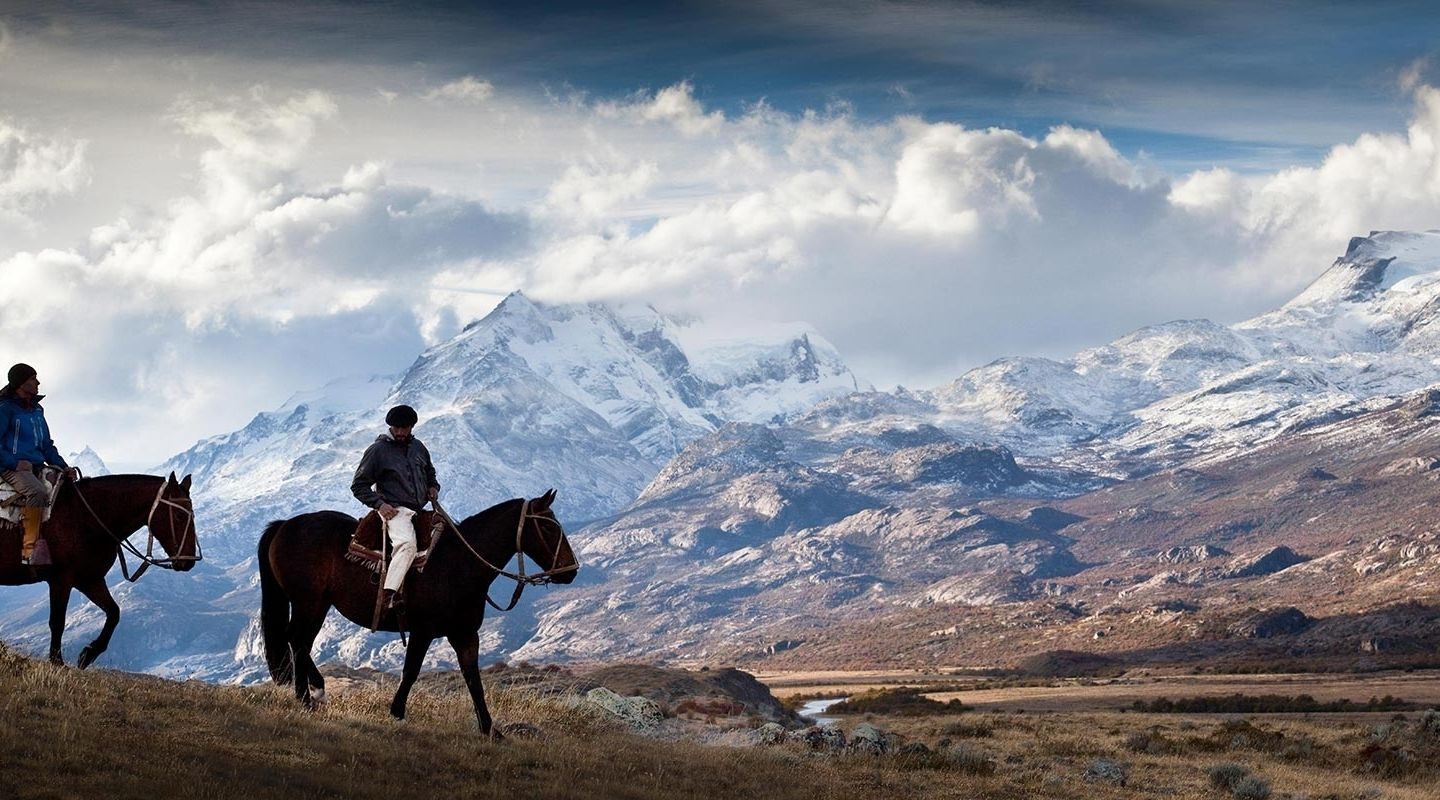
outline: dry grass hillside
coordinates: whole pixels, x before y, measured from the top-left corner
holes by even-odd
[[[4,798],[300,798],[493,797],[518,798],[867,798],[960,797],[979,800],[1168,797],[1193,800],[1288,798],[1318,800],[1418,800],[1435,797],[1440,761],[1440,716],[1418,712],[1397,715],[1315,715],[1273,721],[1229,715],[1183,715],[1082,711],[1050,714],[980,713],[944,706],[944,712],[919,716],[877,713],[845,718],[839,725],[856,742],[867,723],[887,732],[887,753],[817,751],[794,740],[771,745],[717,746],[634,735],[596,713],[496,678],[490,695],[497,720],[531,734],[493,743],[478,736],[467,700],[446,674],[423,681],[412,697],[410,719],[398,724],[385,714],[392,686],[374,675],[332,679],[332,700],[320,712],[304,712],[278,687],[224,687],[99,670],[84,673],[17,656],[0,645],[0,792]]]

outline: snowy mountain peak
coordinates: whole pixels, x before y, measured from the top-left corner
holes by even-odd
[[[1372,232],[1368,236],[1351,238],[1345,254],[1285,307],[1292,308],[1367,300],[1386,290],[1410,291],[1440,279],[1440,231],[1412,232],[1392,231]]]
[[[65,459],[69,464],[80,469],[82,474],[87,477],[96,477],[111,474],[109,468],[95,451],[87,445],[81,451],[69,454]]]

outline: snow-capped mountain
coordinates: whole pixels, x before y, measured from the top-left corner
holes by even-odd
[[[1043,596],[1086,566],[1044,520],[995,518],[971,505],[982,498],[1026,497],[1044,500],[1087,492],[1113,479],[1231,458],[1269,440],[1402,404],[1402,398],[1440,382],[1440,351],[1432,340],[1440,297],[1440,233],[1384,233],[1354,241],[1346,254],[1287,306],[1232,327],[1194,319],[1147,327],[1063,361],[1034,358],[1001,359],[929,392],[857,393],[822,402],[806,414],[767,429],[727,428],[698,441],[663,469],[630,508],[585,532],[581,557],[605,572],[602,582],[544,601],[539,634],[521,652],[530,657],[616,658],[632,651],[682,658],[722,650],[756,630],[796,619],[862,617],[884,607],[1015,602]]]
[[[733,335],[671,319],[647,308],[538,304],[517,293],[451,340],[428,349],[404,374],[343,381],[298,395],[235,432],[201,441],[160,468],[195,474],[198,518],[208,557],[183,608],[165,602],[162,589],[134,588],[129,596],[164,621],[126,619],[146,648],[123,666],[232,679],[257,669],[253,545],[265,521],[321,508],[361,511],[347,490],[357,456],[383,427],[383,409],[400,401],[416,406],[452,512],[466,515],[508,497],[559,489],[558,510],[587,565],[575,587],[538,595],[485,627],[487,648],[533,657],[604,657],[696,651],[759,622],[896,607],[1017,602],[1046,596],[1059,581],[1094,567],[1071,552],[1058,511],[1004,518],[982,508],[981,501],[1056,500],[1143,475],[1227,459],[1263,443],[1396,405],[1398,397],[1440,383],[1440,232],[1375,234],[1357,239],[1334,265],[1285,307],[1233,326],[1190,319],[1149,326],[1063,360],[1005,357],[929,390],[876,391],[857,380],[819,334],[798,324]],[[398,664],[399,643],[332,619],[317,647],[320,656],[386,668]],[[0,614],[0,636],[39,641],[42,618],[28,606]]]
[[[87,446],[80,451],[67,454],[66,459],[68,464],[79,469],[84,476],[93,477],[111,474],[110,470],[98,454],[91,447]]]
[[[1223,456],[1293,429],[1373,409],[1372,398],[1398,396],[1440,381],[1440,232],[1383,232],[1353,239],[1346,253],[1285,307],[1229,327],[1204,320],[1183,320],[1146,327],[1062,361],[1034,357],[998,359],[936,389],[903,394],[908,407],[898,415],[926,421],[969,441],[1003,444],[1022,456],[1054,457],[1119,476],[1202,455]],[[856,426],[876,426],[874,400],[865,399],[851,412],[832,402],[828,413]],[[882,427],[895,421],[891,412],[881,411]]]
[[[141,666],[158,671],[197,670],[212,676],[234,674],[233,658],[245,658],[255,642],[232,609],[254,607],[254,543],[267,521],[325,508],[361,513],[348,488],[359,456],[384,428],[384,409],[403,401],[417,408],[422,418],[415,431],[433,453],[447,508],[460,517],[506,499],[558,488],[557,513],[570,525],[613,513],[628,504],[670,458],[692,441],[731,421],[780,422],[822,400],[865,388],[818,333],[804,325],[778,326],[749,337],[726,336],[697,321],[678,323],[648,308],[539,304],[517,293],[452,339],[428,349],[401,375],[347,379],[295,395],[277,409],[260,414],[241,430],[203,440],[157,469],[195,476],[198,528],[204,538],[206,561],[194,573],[217,579],[224,588],[213,605],[197,604],[166,611],[173,627],[230,626],[225,646],[200,658],[156,648]],[[344,654],[349,662],[396,666],[400,652],[388,636],[370,637],[346,622],[333,620],[317,646],[322,655]],[[515,617],[510,626],[486,626],[492,646],[515,646],[524,641]],[[151,589],[133,589],[138,603]]]

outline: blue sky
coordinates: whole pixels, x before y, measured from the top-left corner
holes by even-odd
[[[53,3],[0,6],[0,305],[26,347],[0,358],[40,362],[67,447],[93,444],[106,459],[149,464],[338,376],[395,373],[516,288],[544,301],[643,302],[742,333],[750,322],[809,321],[875,385],[935,386],[1002,355],[1066,356],[1144,325],[1197,316],[1233,323],[1286,301],[1341,253],[1349,237],[1376,229],[1440,228],[1440,95],[1430,85],[1440,17],[1422,3],[707,3],[487,6],[465,4]]]

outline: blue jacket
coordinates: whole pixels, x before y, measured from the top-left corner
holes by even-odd
[[[26,408],[17,397],[12,395],[0,398],[0,470],[9,471],[16,469],[19,461],[24,460],[36,465],[44,463],[62,467],[68,466],[57,450],[51,438],[42,407],[36,401]]]

